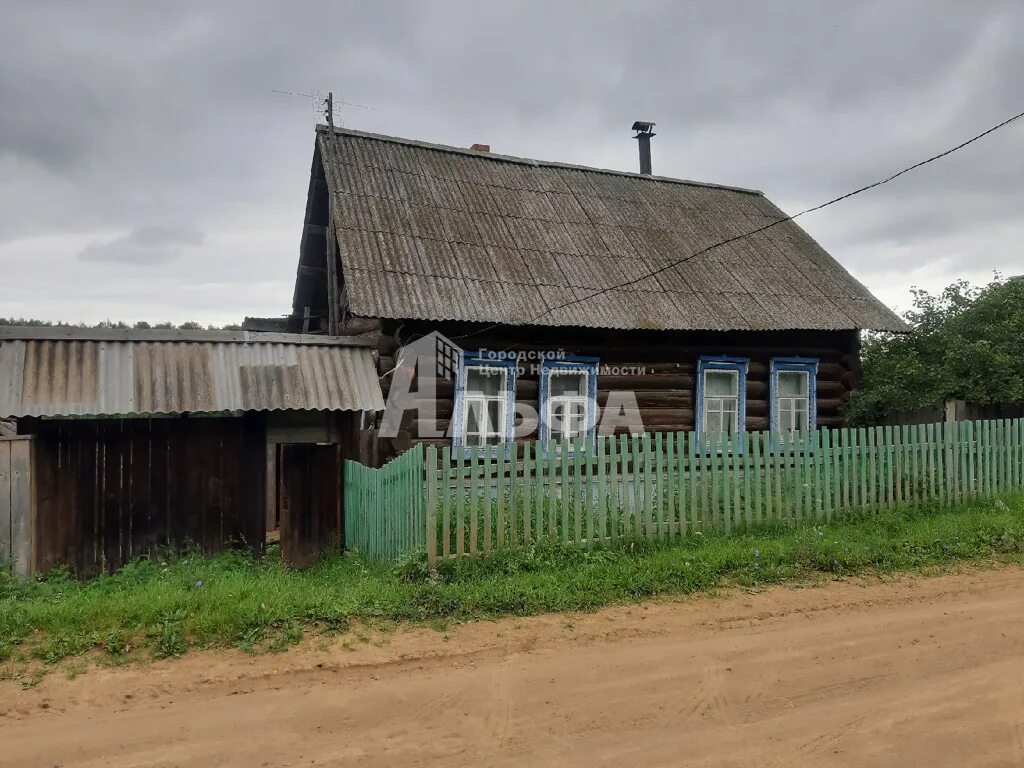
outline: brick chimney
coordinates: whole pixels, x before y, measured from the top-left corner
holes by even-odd
[[[471,151],[489,153],[491,150],[489,144],[483,144],[475,143],[470,147]]]

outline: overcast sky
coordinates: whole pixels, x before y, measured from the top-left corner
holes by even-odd
[[[765,2],[475,2],[189,3],[57,3],[4,1],[0,37],[0,314],[72,321],[122,320],[236,322],[246,315],[282,315],[289,310],[313,144],[314,111],[310,100],[273,91],[326,92],[371,109],[342,106],[341,121],[347,127],[462,146],[488,142],[495,152],[635,171],[638,159],[629,127],[635,118],[658,122],[653,148],[655,173],[762,189],[785,210],[794,212],[881,177],[960,141],[1024,109],[1024,2],[955,1]],[[886,303],[904,310],[912,283],[932,290],[960,277],[986,282],[994,271],[1024,273],[1024,119],[974,145],[891,184],[799,222]]]

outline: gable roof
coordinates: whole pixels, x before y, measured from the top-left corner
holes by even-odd
[[[703,330],[862,329],[905,331],[907,326],[791,220],[672,265],[702,249],[785,218],[785,214],[758,191],[496,155],[343,129],[317,127],[317,147],[331,200],[348,309],[354,314],[376,317],[626,329]]]

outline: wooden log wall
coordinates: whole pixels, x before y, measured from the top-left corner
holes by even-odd
[[[164,548],[196,547],[208,555],[233,545],[261,551],[265,541],[266,445],[263,418],[256,414],[235,418],[192,418],[35,421],[29,427],[34,434],[37,507],[37,569],[46,571],[56,564],[66,564],[79,578],[114,570],[137,556],[154,555]]]
[[[390,384],[390,372],[401,346],[436,329],[467,350],[548,351],[599,358],[601,367],[627,368],[626,372],[599,375],[597,400],[603,407],[611,391],[634,391],[644,427],[651,432],[689,431],[695,428],[696,369],[700,355],[724,355],[749,358],[746,394],[746,430],[766,430],[769,426],[769,370],[772,357],[807,357],[819,360],[816,391],[818,427],[841,427],[845,402],[859,381],[859,334],[855,331],[717,332],[668,332],[549,328],[505,326],[462,339],[458,338],[480,327],[462,323],[385,322],[382,327],[378,365],[386,398]],[[376,467],[416,442],[440,446],[451,444],[449,439],[423,438],[417,411],[412,411],[403,420],[403,433],[397,439],[372,441],[364,462]],[[517,401],[538,408],[539,360],[527,360],[516,384]],[[451,382],[438,381],[437,428],[447,431],[454,407],[454,387]],[[528,436],[518,442],[536,438],[535,423]]]

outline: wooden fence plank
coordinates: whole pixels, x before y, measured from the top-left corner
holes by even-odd
[[[585,516],[585,531],[588,548],[592,548],[595,542],[596,519],[598,515],[598,506],[595,499],[595,481],[594,483],[596,445],[592,438],[586,438],[584,442],[584,455],[583,467],[585,475],[583,483],[584,495],[580,502],[583,506],[583,512]]]
[[[452,463],[451,448],[447,446],[443,448],[441,456],[440,479],[441,512],[442,516],[442,554],[444,558],[449,558],[452,554],[451,525],[452,501],[451,485],[452,481],[451,472]]]
[[[765,439],[771,443],[772,473],[772,481],[775,496],[774,513],[776,520],[782,520],[787,518],[784,487],[785,483],[784,471],[786,458],[784,444],[775,436],[770,435]]]
[[[958,480],[959,486],[958,501],[963,501],[970,498],[970,490],[968,466],[969,462],[969,446],[970,434],[968,422],[957,422],[955,431],[958,439],[958,458],[959,468],[958,472],[959,478]]]
[[[483,504],[483,498],[486,494],[481,463],[482,454],[486,447],[475,447],[470,450],[469,498],[468,503],[469,525],[469,554],[476,555],[478,548],[480,508]]]
[[[558,498],[560,513],[560,538],[565,542],[569,542],[571,537],[569,496],[570,480],[569,472],[571,464],[570,456],[571,444],[569,440],[561,440],[558,451],[560,474],[560,481],[558,485]],[[554,488],[555,475],[551,477],[552,488]],[[554,493],[550,497],[554,499]]]
[[[622,478],[619,467],[615,436],[613,435],[606,438],[607,442],[608,476],[607,502],[609,517],[608,527],[613,545],[618,543],[621,515],[621,506],[619,500],[619,491]]]
[[[677,499],[677,517],[679,528],[679,537],[685,537],[688,533],[688,510],[686,492],[686,462],[687,436],[685,432],[676,432],[675,472],[676,478],[674,489]]]
[[[692,522],[690,527],[693,531],[702,530],[708,518],[708,508],[703,491],[705,487],[699,479],[697,464],[699,445],[696,432],[690,432],[690,449],[687,455],[687,461],[689,465],[690,493],[690,518]],[[697,491],[699,487],[699,508],[697,504]]]
[[[5,570],[11,568],[13,561],[12,538],[12,502],[11,461],[11,447],[14,441],[0,439],[0,569]]]
[[[750,445],[751,449],[751,456],[749,468],[752,479],[752,520],[758,524],[763,520],[762,497],[763,479],[767,476],[762,467],[762,439],[763,433],[754,431],[751,435]]]
[[[532,474],[531,481],[526,486],[526,492],[533,510],[534,525],[532,531],[527,531],[526,540],[533,542],[539,541],[544,535],[545,491],[545,485],[544,481],[546,462],[550,460],[553,450],[550,443],[546,445],[535,443],[533,449],[531,468]],[[550,500],[548,500],[548,509],[549,525],[551,525],[551,513]],[[524,522],[528,523],[530,516],[528,511],[524,516]],[[553,526],[549,532],[553,531]]]
[[[741,527],[749,524],[749,510],[747,506],[749,494],[745,492],[746,473],[746,463],[750,454],[746,432],[741,432],[735,436],[731,453],[731,466],[733,493],[734,524]]]
[[[572,482],[573,542],[579,546],[583,540],[582,480],[585,446],[582,438],[576,437],[571,440],[572,460],[571,466]]]
[[[12,572],[16,575],[26,579],[31,575],[36,566],[35,549],[36,519],[35,498],[32,471],[32,442],[27,440],[10,441],[10,455],[11,557]]]
[[[665,453],[664,468],[661,476],[664,483],[664,504],[666,520],[666,533],[670,541],[676,536],[682,534],[678,518],[677,489],[677,483],[680,478],[676,470],[677,439],[678,433],[670,432],[665,435]]]
[[[652,472],[652,457],[651,435],[648,431],[641,435],[639,442],[639,459],[642,470],[642,491],[643,498],[642,515],[644,536],[649,539],[654,539],[657,533],[654,523],[654,498]]]
[[[982,486],[982,492],[985,497],[990,497],[994,489],[992,481],[992,421],[982,421],[981,426],[982,460],[982,468],[984,472],[984,483]]]
[[[546,497],[546,509],[548,534],[552,541],[557,540],[558,536],[560,506],[559,485],[559,459],[561,448],[554,442],[547,444],[546,464],[541,466],[541,470],[538,474],[539,492],[543,504]],[[540,536],[539,530],[536,535]]]
[[[773,451],[770,434],[762,432],[758,434],[761,447],[761,469],[763,473],[764,485],[764,520],[772,520],[776,518],[776,507],[774,501],[773,491],[775,476],[772,463]]]
[[[484,513],[483,522],[483,548],[485,556],[490,554],[492,542],[492,514],[494,506],[503,495],[502,490],[504,471],[504,467],[499,464],[498,459],[499,455],[504,458],[504,446],[498,445],[489,447],[484,457],[492,459],[486,464],[484,475],[486,479],[483,485]],[[492,493],[492,487],[497,495],[497,499]]]
[[[620,435],[617,440],[613,434],[609,439],[610,494],[612,518],[610,522],[613,543],[617,542],[620,536],[629,536],[625,525],[626,521],[624,501],[624,491],[627,478],[623,469],[623,455],[625,444],[625,435]]]
[[[1024,419],[1014,419],[1013,437],[1014,449],[1013,457],[1014,467],[1014,487],[1019,488],[1022,483],[1022,475],[1024,475],[1024,456],[1021,455],[1021,430],[1024,429]]]
[[[636,435],[620,435],[620,458],[623,480],[623,506],[626,523],[626,535],[630,537],[640,537],[642,533],[637,513],[639,496],[638,489],[639,472],[637,471],[638,459],[637,443],[638,439]]]
[[[425,492],[427,520],[427,549],[428,563],[430,567],[435,568],[437,561],[437,446],[429,446],[426,452],[426,467],[425,471],[426,485]]]
[[[833,461],[832,444],[833,430],[826,428],[821,430],[820,437],[821,448],[822,476],[823,516],[826,521],[831,521],[834,512],[833,469]]]
[[[454,555],[460,556],[466,553],[465,529],[466,495],[466,482],[465,478],[466,472],[465,449],[459,447],[456,451],[455,462],[455,474],[456,480],[454,506],[456,533]]]

